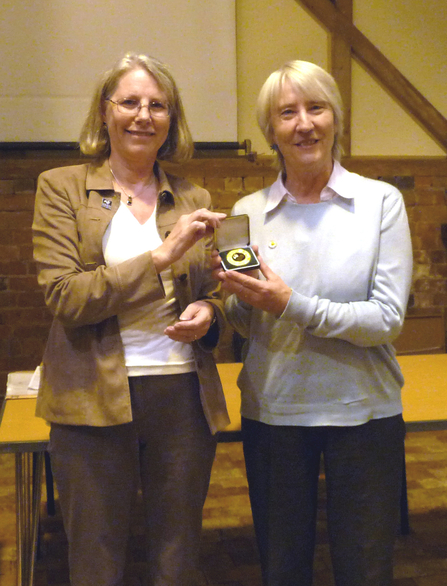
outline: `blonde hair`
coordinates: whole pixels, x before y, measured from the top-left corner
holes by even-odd
[[[142,69],[152,76],[163,91],[167,95],[170,108],[170,126],[167,139],[158,152],[157,159],[175,162],[184,162],[191,158],[194,148],[192,138],[187,124],[179,91],[173,78],[167,66],[153,57],[128,53],[111,68],[104,73],[99,82],[93,96],[89,111],[80,134],[80,148],[82,153],[93,156],[96,160],[101,161],[107,158],[110,154],[111,147],[108,132],[103,120],[105,101],[111,97],[116,89],[122,77],[127,73],[136,69]]]
[[[343,133],[343,110],[341,96],[337,85],[333,77],[322,68],[310,62],[296,60],[288,62],[268,77],[261,89],[257,103],[257,118],[260,129],[276,154],[276,167],[285,170],[283,157],[273,143],[273,130],[271,122],[272,109],[276,104],[281,90],[285,81],[308,98],[318,101],[324,101],[329,104],[334,116],[335,135],[332,155],[335,160],[340,160],[343,153],[340,137]]]

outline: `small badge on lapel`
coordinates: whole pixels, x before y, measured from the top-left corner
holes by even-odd
[[[100,206],[106,209],[109,210],[112,208],[112,200],[104,198],[103,198],[102,202],[102,206]]]

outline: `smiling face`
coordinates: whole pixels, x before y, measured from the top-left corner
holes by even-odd
[[[121,113],[114,103],[106,100],[103,118],[108,130],[110,141],[112,158],[119,158],[128,162],[145,160],[153,163],[157,156],[158,151],[167,139],[170,125],[170,118],[158,118],[150,115],[148,108],[142,107],[138,113]],[[153,77],[143,69],[135,69],[123,75],[110,99],[116,102],[126,99],[138,100],[144,107],[153,102],[169,103],[167,97]]]
[[[294,88],[289,82],[285,81],[278,95],[276,103],[272,108],[271,115],[272,138],[283,157],[287,175],[304,171],[315,173],[329,173],[332,168],[332,148],[334,144],[335,134],[334,115],[330,106],[325,102],[310,99]]]

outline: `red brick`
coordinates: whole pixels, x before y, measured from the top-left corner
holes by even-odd
[[[13,212],[27,210],[34,210],[34,194],[30,194],[28,195],[17,195],[0,197],[0,211],[8,211]]]
[[[214,177],[209,178],[205,177],[204,186],[207,190],[212,191],[225,191],[225,180],[224,178]]]
[[[2,371],[11,372],[27,370],[34,370],[39,365],[40,361],[39,356],[29,356],[25,357],[12,357],[6,362],[7,366],[5,369],[1,368],[3,362],[0,362],[0,372]]]
[[[438,188],[440,187],[447,188],[447,175],[445,176],[419,176],[415,177],[415,187],[419,189],[432,188]]]
[[[46,338],[30,338],[23,340],[22,346],[22,355],[26,357],[37,357],[37,363],[39,363],[44,352],[45,347],[46,343]]]
[[[417,211],[418,221],[422,222],[443,223],[447,223],[447,206],[441,205],[433,205],[431,206],[419,206]]]
[[[267,187],[273,184],[277,177],[277,172],[270,174],[264,176],[264,187]]]
[[[0,262],[0,275],[28,275],[28,270],[27,263],[22,261],[12,261],[10,262]]]
[[[418,251],[414,251],[413,255],[414,263],[421,264],[428,264],[430,263],[432,259],[430,257],[429,253],[426,251],[420,250],[416,250]]]
[[[440,233],[440,226],[438,222],[424,222],[420,221],[413,224],[411,228],[411,232],[416,236],[420,235],[431,234],[435,232]]]
[[[33,216],[32,212],[23,211],[15,212],[10,212],[0,211],[0,230],[10,229],[11,230],[15,230],[23,228],[31,228]]]
[[[428,262],[435,264],[439,263],[443,263],[446,264],[447,262],[447,252],[445,248],[443,250],[427,252],[428,260]]]
[[[428,309],[434,307],[439,307],[440,305],[439,303],[435,306],[434,301],[432,294],[422,293],[415,293],[414,295],[415,303],[415,307],[423,309]],[[447,300],[447,295],[446,297],[446,302]]]
[[[30,337],[42,339],[46,338],[48,334],[48,328],[44,326],[40,325],[21,325],[15,329],[15,335],[20,338],[30,338]]]
[[[37,282],[37,278],[35,276],[26,274],[28,276],[18,277],[14,277],[16,276],[10,278],[10,290],[15,291],[41,291],[41,290]]]
[[[31,226],[27,226],[23,229],[14,229],[10,235],[11,239],[11,243],[19,245],[28,244],[32,245],[32,233],[30,227]]]
[[[413,291],[418,293],[431,291],[430,290],[431,286],[431,282],[429,280],[425,279],[419,279],[414,282],[413,283],[412,287]]]
[[[447,278],[447,264],[433,264],[432,267],[432,273],[434,277],[442,277]]]
[[[14,181],[14,191],[16,194],[20,194],[24,193],[34,195],[36,190],[36,182],[32,179],[18,179]]]
[[[16,319],[16,326],[21,326],[25,325],[30,326],[41,326],[46,329],[51,320],[45,320],[46,310],[41,306],[21,307],[17,310]]]
[[[20,292],[17,293],[17,305],[20,307],[45,307],[44,294],[40,288],[32,291]]]
[[[12,291],[7,290],[5,291],[0,291],[0,306],[1,308],[10,307],[16,307],[17,305],[18,297],[17,293]]]
[[[443,190],[437,189],[436,190],[426,191],[428,190],[419,191],[415,192],[415,199],[416,205],[427,206],[441,206],[445,207],[445,194]]]
[[[414,190],[408,190],[404,192],[403,193],[404,200],[406,207],[410,207],[416,205],[416,194]]]
[[[0,196],[13,194],[14,192],[14,180],[5,180],[0,179]]]
[[[221,194],[216,197],[215,200],[215,205],[216,209],[231,209],[235,203],[239,198],[236,194],[228,194],[224,193],[226,194]]]
[[[224,188],[227,193],[243,194],[244,190],[243,181],[242,177],[227,177],[224,181]]]
[[[1,259],[5,259],[9,261],[14,260],[18,260],[20,257],[20,248],[17,246],[2,244],[0,244],[0,257]]]
[[[201,187],[204,187],[204,177],[196,176],[192,177],[188,176],[189,177],[185,177],[186,180],[195,185],[197,185]]]
[[[33,261],[33,248],[32,244],[28,244],[30,245],[26,245],[20,246],[19,251],[19,257],[22,261],[23,260]]]
[[[447,293],[443,293],[443,294],[438,293],[433,295],[432,301],[433,303],[433,307],[446,307],[447,305]]]
[[[263,177],[244,177],[243,180],[243,188],[245,192],[250,193],[255,192],[261,189],[263,189],[264,185],[264,181]]]
[[[421,248],[425,250],[430,251],[442,250],[443,246],[440,235],[440,232],[427,232],[419,236]]]

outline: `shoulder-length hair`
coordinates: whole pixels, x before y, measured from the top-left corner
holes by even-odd
[[[343,133],[343,107],[339,89],[333,77],[322,68],[310,62],[296,60],[288,62],[268,77],[261,89],[257,103],[257,118],[259,126],[266,139],[273,149],[277,157],[276,166],[285,170],[283,157],[274,144],[271,118],[273,109],[277,104],[280,91],[286,81],[296,90],[302,93],[306,98],[317,101],[323,101],[330,105],[334,116],[335,136],[332,154],[334,159],[340,160],[343,151],[340,139]]]
[[[103,120],[103,114],[105,110],[105,103],[114,93],[122,77],[129,72],[138,69],[144,70],[153,77],[167,97],[170,109],[170,126],[167,139],[158,152],[157,159],[175,162],[184,162],[191,158],[194,148],[192,138],[187,124],[181,99],[177,86],[167,66],[153,57],[128,53],[109,70],[104,73],[99,82],[93,96],[89,111],[81,131],[80,140],[80,148],[82,153],[93,156],[97,161],[102,161],[110,155],[111,147],[108,132]]]

